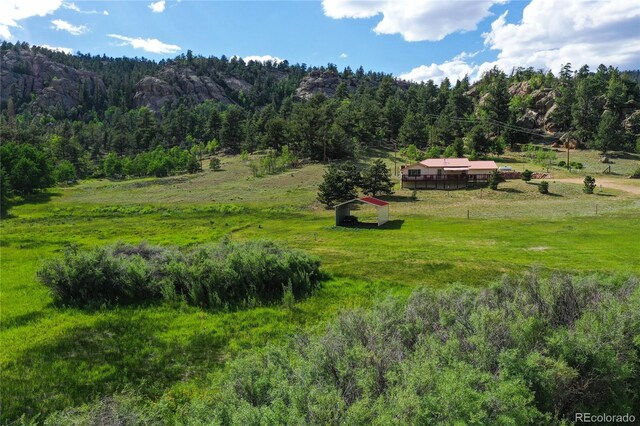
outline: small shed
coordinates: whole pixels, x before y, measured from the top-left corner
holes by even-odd
[[[377,223],[379,227],[389,221],[389,203],[385,201],[372,197],[361,197],[340,204],[335,207],[335,214],[336,226],[340,226],[344,218],[351,215],[351,206],[355,204],[365,204],[373,206],[377,209],[378,220]]]

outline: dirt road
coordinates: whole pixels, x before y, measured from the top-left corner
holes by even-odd
[[[598,187],[601,185],[605,188],[615,189],[631,193],[636,195],[640,195],[640,186],[634,185],[630,183],[626,184],[623,179],[611,179],[597,177],[596,179],[596,183]],[[560,182],[583,184],[584,178],[565,178],[561,179],[554,179],[555,181]]]

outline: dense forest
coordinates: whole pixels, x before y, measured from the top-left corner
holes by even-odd
[[[141,58],[113,58],[83,54],[70,55],[23,43],[3,42],[0,48],[2,59],[0,121],[2,195],[25,195],[54,184],[91,176],[119,178],[149,175],[161,176],[186,171],[198,171],[196,157],[217,152],[236,153],[286,149],[297,158],[324,161],[358,157],[369,146],[408,147],[429,156],[461,156],[480,157],[519,149],[519,145],[546,136],[573,147],[612,151],[640,151],[640,91],[637,72],[624,72],[602,65],[594,71],[584,65],[576,71],[567,63],[559,74],[531,69],[514,69],[508,74],[494,68],[473,84],[467,78],[453,83],[446,79],[438,86],[431,81],[419,84],[404,82],[386,74],[346,68],[340,71],[332,63],[324,67],[309,67],[304,64],[245,62],[240,58],[194,56],[190,51],[171,60],[156,62]]]

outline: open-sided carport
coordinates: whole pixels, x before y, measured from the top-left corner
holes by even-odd
[[[385,201],[372,197],[361,197],[340,204],[335,207],[335,212],[336,226],[341,226],[344,218],[351,215],[351,206],[355,204],[365,204],[373,206],[377,209],[377,214],[378,218],[377,223],[379,227],[389,221],[389,203]]]

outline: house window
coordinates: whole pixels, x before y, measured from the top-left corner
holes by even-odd
[[[416,177],[421,175],[421,170],[419,169],[409,169],[408,174],[411,177]]]

